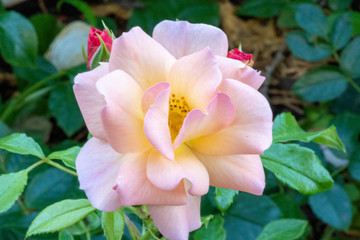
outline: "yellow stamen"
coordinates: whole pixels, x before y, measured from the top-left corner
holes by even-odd
[[[169,113],[168,122],[172,141],[174,141],[176,138],[182,126],[184,120],[188,112],[191,110],[187,103],[185,99],[182,95],[179,99],[175,94],[171,94],[169,101]]]

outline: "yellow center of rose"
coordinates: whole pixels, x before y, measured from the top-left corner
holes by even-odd
[[[176,138],[180,130],[183,123],[184,119],[189,111],[191,110],[186,101],[186,100],[183,96],[179,97],[174,94],[171,94],[169,101],[169,113],[168,122],[172,141],[174,141]]]

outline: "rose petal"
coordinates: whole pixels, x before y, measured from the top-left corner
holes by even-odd
[[[206,168],[209,174],[210,178],[210,185],[217,187],[232,189],[246,192],[257,195],[262,195],[265,185],[265,177],[263,168],[261,160],[259,155],[237,155],[215,156],[205,155],[194,151],[194,153],[198,158],[202,162]]]
[[[189,142],[192,148],[199,152],[209,155],[221,155],[244,154],[261,154],[272,144],[272,111],[266,98],[253,88],[236,80],[228,79],[223,81],[219,89],[230,97],[236,110],[236,117],[230,126],[214,134],[201,137]]]
[[[102,124],[100,112],[106,103],[103,96],[97,91],[96,87],[96,83],[98,79],[99,79],[108,73],[108,63],[100,63],[102,64],[93,70],[83,73],[77,75],[74,80],[75,84],[73,88],[75,95],[77,101],[86,124],[89,131],[93,136],[103,140],[107,140],[105,134]]]
[[[160,92],[166,89],[170,88],[170,84],[165,82],[161,82],[147,89],[143,95],[142,100],[142,109],[144,113],[146,113],[151,105],[154,103],[156,98]]]
[[[108,141],[113,148],[120,153],[128,153],[145,151],[151,147],[144,134],[143,129],[143,121],[144,115],[142,111],[142,91],[140,87],[132,77],[120,70],[116,70],[106,75],[97,82],[97,87],[100,93],[104,95],[106,101],[106,105],[101,112],[103,124]]]
[[[259,72],[248,66],[240,61],[233,59],[224,57],[216,56],[216,60],[218,61],[219,65],[219,67],[222,73],[223,79],[225,79],[229,78],[238,80],[258,90],[264,81],[266,77],[261,76]]]
[[[201,198],[196,196],[192,196],[188,194],[188,200],[186,205],[178,206],[148,206],[151,217],[161,233],[163,235],[168,239],[175,240],[188,240],[189,231],[190,232],[197,229],[201,227],[200,208],[200,204]]]
[[[121,69],[130,75],[136,80],[144,91],[154,84],[167,81],[167,75],[169,70],[175,59],[167,50],[149,36],[139,27],[134,27],[128,32],[123,34],[113,42],[111,55],[109,61],[109,70],[113,71],[117,69]]]
[[[206,114],[201,111],[197,109],[190,111],[184,120],[183,125],[174,143],[174,148],[176,148],[183,142],[196,138],[210,134],[214,133],[229,125],[234,120],[235,114],[235,110],[230,98],[226,94],[222,93],[218,93],[208,106]]]
[[[120,199],[116,192],[113,189],[117,176],[118,166],[122,155],[113,150],[109,144],[99,139],[93,137],[83,146],[76,160],[76,168],[80,185],[80,189],[84,190],[89,200],[94,207],[103,211],[115,211],[121,207]]]
[[[184,185],[180,184],[170,191],[164,191],[154,186],[146,177],[146,164],[148,152],[135,154],[128,154],[124,155],[119,164],[119,169],[117,173],[118,177],[117,176],[115,187],[123,206],[148,204],[155,205],[179,205],[186,204],[187,198]]]
[[[156,149],[165,157],[172,160],[174,159],[174,153],[171,138],[168,122],[169,106],[169,102],[170,88],[168,84],[168,87],[160,92],[157,96],[154,103],[150,106],[145,116],[143,129],[146,137],[153,146]]]
[[[196,52],[208,47],[212,50],[215,55],[226,56],[228,49],[228,41],[225,33],[221,29],[205,24],[191,24],[185,21],[171,21],[165,20],[156,25],[153,32],[153,38],[162,45],[177,59],[182,57]]]
[[[169,80],[171,84],[171,92],[178,98],[184,97],[187,103],[192,109],[197,108],[204,111],[211,100],[215,97],[217,88],[221,81],[221,73],[218,67],[213,54],[209,48],[207,48],[200,51],[181,58],[174,63],[169,73]]]
[[[155,150],[151,151],[148,157],[147,166],[147,178],[157,187],[164,190],[171,190],[178,186],[181,181],[185,178],[190,181],[192,185],[189,189],[189,193],[193,195],[200,196],[205,194],[208,192],[209,184],[209,177],[207,171],[203,165],[188,148],[183,145],[176,150],[175,155],[175,162],[165,158],[156,151]]]

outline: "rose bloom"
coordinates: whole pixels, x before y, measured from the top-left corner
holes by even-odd
[[[267,101],[257,90],[264,80],[260,73],[238,60],[226,57],[228,52],[228,40],[223,31],[213,26],[202,24],[193,24],[183,21],[163,21],[156,26],[151,38],[137,26],[114,40],[109,61],[88,72],[78,74],[75,79],[74,92],[86,124],[93,137],[87,141],[77,157],[76,168],[79,176],[80,188],[84,190],[92,205],[103,211],[114,211],[124,206],[146,204],[153,220],[161,233],[169,239],[187,239],[189,232],[201,227],[200,212],[201,196],[208,192],[209,186],[234,189],[258,195],[262,194],[265,184],[264,172],[259,155],[270,146],[272,139],[272,112]]]

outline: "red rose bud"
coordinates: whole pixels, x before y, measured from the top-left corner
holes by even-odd
[[[109,34],[107,30],[105,29],[102,31],[91,27],[88,40],[88,48],[87,63],[87,67],[89,70],[94,68],[99,65],[99,62],[104,61],[108,61],[112,46],[113,39],[112,38]]]
[[[254,62],[252,59],[252,54],[247,54],[243,52],[237,48],[234,49],[228,52],[227,57],[230,58],[238,60],[251,67],[253,66]]]

